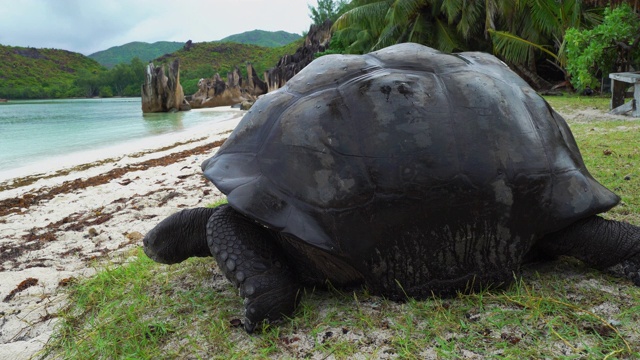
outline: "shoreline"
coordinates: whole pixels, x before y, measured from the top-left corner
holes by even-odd
[[[92,149],[79,149],[72,152],[56,155],[27,163],[21,166],[7,169],[0,169],[0,191],[15,179],[37,176],[45,176],[62,169],[72,168],[84,164],[88,164],[103,160],[108,160],[114,158],[119,158],[143,152],[154,152],[163,147],[173,146],[177,142],[188,142],[204,138],[207,132],[214,131],[220,127],[226,127],[224,123],[228,121],[232,121],[246,112],[228,106],[223,107],[191,110],[197,113],[228,113],[226,117],[218,117],[215,122],[203,123],[184,129],[161,134],[149,135],[136,139],[132,139],[120,144],[96,147]]]
[[[90,276],[95,273],[92,263],[97,259],[108,259],[113,265],[126,261],[126,252],[141,245],[143,235],[165,217],[181,209],[202,206],[219,200],[223,195],[201,175],[200,163],[213,154],[239,122],[245,112],[240,110],[233,118],[169,136],[165,141],[152,148],[141,148],[121,154],[107,153],[101,158],[91,162],[83,162],[40,173],[0,181],[0,300],[0,354],[13,360],[33,358],[49,339],[58,320],[55,315],[65,304],[64,286],[78,278]]]

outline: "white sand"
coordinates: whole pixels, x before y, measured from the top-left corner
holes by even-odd
[[[16,213],[0,216],[0,359],[28,359],[37,355],[49,338],[57,321],[55,317],[49,319],[48,314],[55,314],[64,303],[64,297],[59,290],[61,280],[92,275],[95,271],[91,266],[91,259],[108,255],[116,262],[125,261],[124,256],[118,256],[141,244],[141,236],[163,218],[181,209],[206,205],[220,198],[221,194],[201,176],[200,163],[214,153],[212,149],[210,153],[188,156],[172,164],[127,172],[103,184],[61,193]],[[146,141],[124,147],[112,148],[56,164],[47,170],[49,176],[62,168],[105,159],[113,159],[88,169],[50,178],[42,178],[31,184],[0,192],[0,201],[32,194],[45,194],[67,181],[92,178],[118,168],[136,168],[136,164],[225,139],[237,124],[244,112],[237,110],[237,117],[221,122],[202,126],[195,129],[155,139],[152,143]],[[28,278],[37,279],[37,284],[17,293],[10,299],[2,301]],[[4,179],[0,177],[0,187],[15,182],[5,174]],[[189,142],[167,150],[158,150],[170,144]],[[32,240],[24,239],[30,232],[37,237]],[[216,111],[231,111],[229,107]]]

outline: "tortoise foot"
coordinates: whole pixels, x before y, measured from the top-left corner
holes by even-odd
[[[274,322],[292,314],[298,302],[299,283],[292,270],[287,264],[282,251],[278,246],[270,231],[243,216],[225,204],[211,216],[207,225],[207,241],[210,249],[217,261],[220,269],[229,281],[237,286],[244,301],[245,312],[244,327],[247,332],[253,332],[262,321]]]
[[[621,263],[615,265],[608,268],[608,271],[614,275],[619,277],[623,277],[631,280],[636,286],[640,286],[640,256],[638,256],[638,259],[634,259],[634,258],[622,261]]]
[[[281,320],[283,316],[291,315],[294,311],[298,303],[299,287],[288,271],[275,263],[272,268],[265,271],[246,280],[240,287],[240,294],[244,300],[245,313],[244,320],[244,328],[249,333],[253,332],[258,326],[264,322],[272,323]]]

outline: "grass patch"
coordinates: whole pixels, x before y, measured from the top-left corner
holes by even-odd
[[[624,281],[611,278],[583,267],[580,263],[568,259],[524,270],[524,279],[519,279],[506,291],[489,291],[450,299],[410,300],[401,304],[370,295],[364,290],[346,291],[307,291],[294,317],[277,326],[267,326],[261,335],[248,335],[233,323],[242,316],[242,304],[237,292],[219,273],[212,259],[191,259],[178,265],[167,266],[155,264],[138,249],[127,264],[116,268],[106,268],[96,276],[80,282],[70,290],[70,305],[61,315],[63,319],[44,354],[51,358],[69,359],[234,358],[324,358],[330,356],[339,359],[355,356],[454,359],[474,356],[504,358],[627,358],[640,356],[637,345],[640,340],[640,290]]]
[[[494,290],[447,299],[436,298],[423,301],[394,302],[368,294],[365,289],[317,291],[308,289],[294,317],[276,326],[267,326],[260,335],[247,335],[236,323],[242,316],[242,303],[235,290],[220,273],[212,258],[191,259],[180,264],[169,266],[153,263],[138,248],[125,265],[105,268],[94,277],[81,281],[69,290],[69,307],[59,315],[63,320],[42,354],[51,358],[78,359],[225,358],[391,358],[547,358],[580,359],[585,358],[630,359],[640,357],[640,289],[628,281],[614,278],[588,268],[578,261],[566,258],[550,263],[527,266],[507,290]],[[587,165],[594,177],[621,196],[622,204],[610,212],[608,216],[640,225],[640,120],[598,120],[570,124]],[[608,99],[569,97],[560,99],[568,106],[599,106]]]
[[[556,111],[563,113],[584,110],[597,110],[603,113],[609,112],[610,101],[611,97],[599,96],[582,96],[571,94],[565,94],[561,96],[546,96],[545,98]]]

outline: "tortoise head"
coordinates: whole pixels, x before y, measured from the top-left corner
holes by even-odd
[[[145,254],[154,261],[166,264],[172,264],[181,262],[190,257],[207,257],[211,255],[206,238],[206,224],[211,215],[217,210],[214,208],[195,208],[181,211],[173,214],[162,221],[146,234],[143,240]]]

